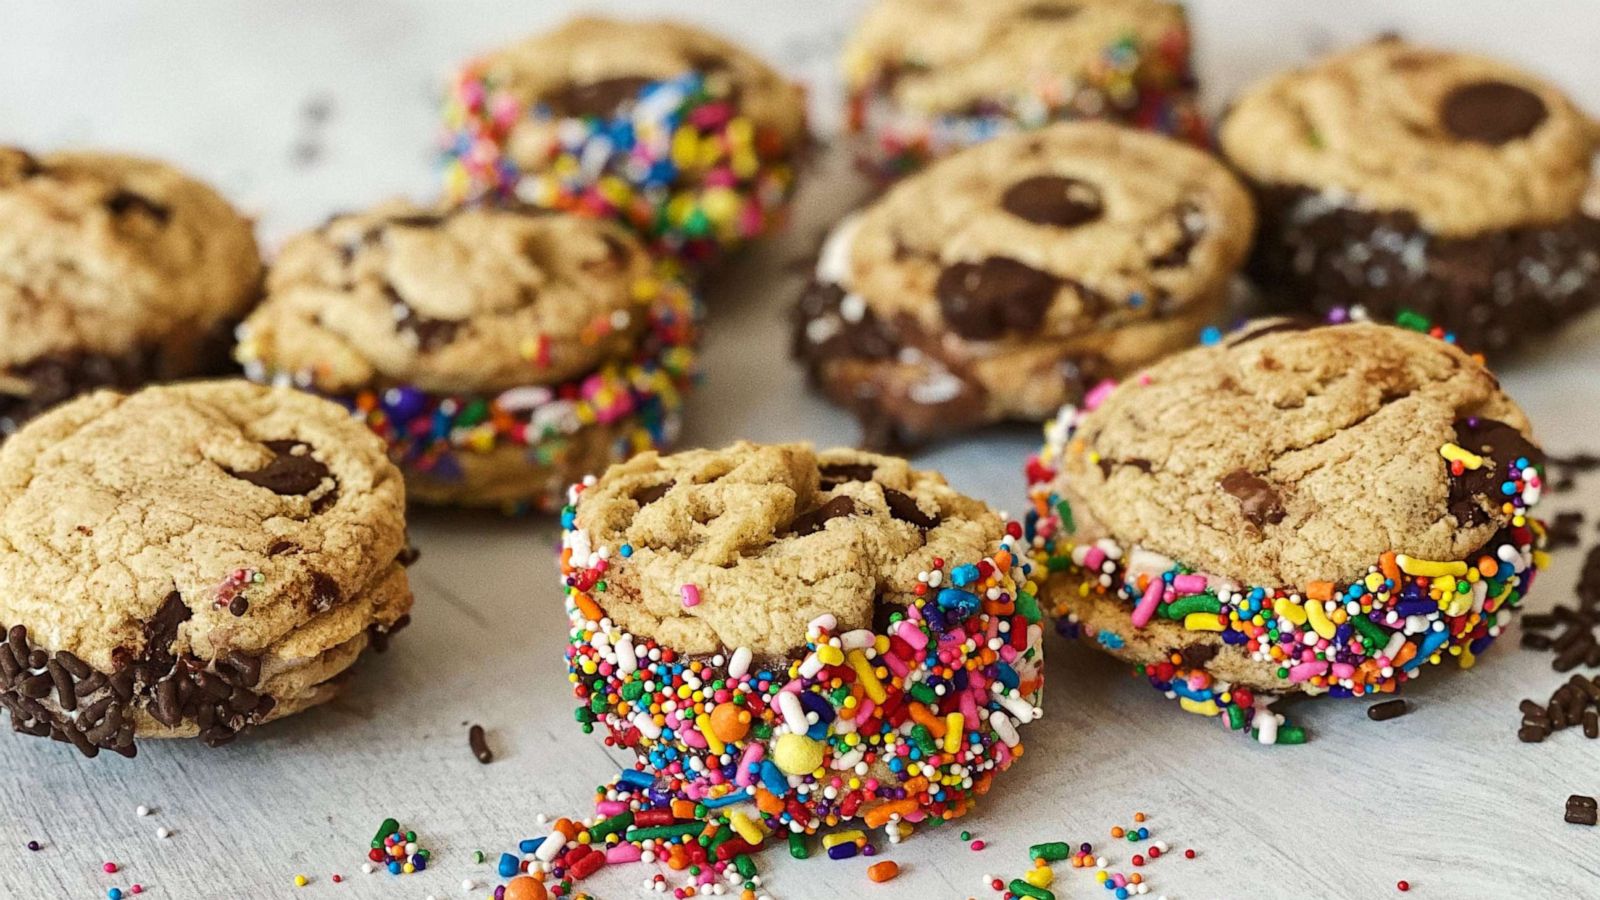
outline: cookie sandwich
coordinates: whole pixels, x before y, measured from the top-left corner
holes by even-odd
[[[726,250],[774,230],[784,222],[807,137],[804,94],[769,65],[740,46],[696,28],[665,21],[629,21],[584,17],[469,62],[455,78],[445,109],[444,151],[447,195],[454,200],[519,200],[525,203],[617,219],[639,232],[654,247],[701,272]]]
[[[1105,119],[1203,144],[1207,141],[1206,126],[1199,113],[1188,26],[1182,5],[1155,0],[878,0],[860,23],[844,50],[844,73],[849,100],[848,127],[858,138],[858,154],[867,171],[880,178],[896,178],[934,159],[995,136],[1062,120]]]
[[[11,435],[33,416],[73,396],[102,386],[129,390],[151,382],[218,373],[227,366],[232,328],[259,296],[261,263],[250,222],[210,187],[161,162],[108,153],[64,152],[37,156],[0,145],[0,304],[0,440]]]
[[[1413,331],[1369,322],[1324,326],[1279,319],[1254,322],[1224,340],[1171,357],[1063,412],[1046,430],[1046,446],[1029,465],[1033,504],[1026,526],[1039,566],[1049,571],[1040,595],[1063,629],[1128,662],[1183,708],[1253,733],[1262,743],[1302,741],[1305,733],[1268,708],[1273,697],[1290,694],[1362,697],[1392,692],[1448,659],[1469,668],[1504,629],[1542,564],[1543,527],[1531,514],[1542,492],[1544,460],[1522,411],[1481,363],[1451,344]]]
[[[148,388],[132,395],[99,390],[36,418],[0,448],[0,701],[17,732],[61,741],[92,757],[103,749],[133,757],[139,740],[194,737],[211,746],[227,743],[247,729],[303,710],[334,697],[352,664],[369,648],[383,649],[390,634],[406,624],[413,597],[408,587],[403,483],[379,441],[334,404],[288,389],[275,390],[236,380]]]
[[[1172,351],[1189,346],[1223,310],[1255,224],[1248,193],[1219,162],[1172,139],[1104,123],[1065,123],[1001,138],[952,156],[897,184],[879,200],[840,223],[824,243],[815,274],[796,307],[792,348],[814,384],[860,420],[866,447],[898,448],[1005,420],[1044,421],[1102,379],[1119,377]]]
[[[562,571],[572,629],[567,655],[581,723],[603,725],[614,743],[639,757],[615,788],[663,810],[676,798],[716,811],[737,806],[757,830],[740,834],[750,844],[773,832],[808,833],[846,823],[889,827],[896,839],[917,822],[935,823],[962,815],[1023,752],[1018,730],[1038,716],[1041,679],[1040,617],[1018,526],[950,488],[939,474],[911,469],[904,460],[845,450],[813,451],[809,446],[736,444],[723,450],[641,455],[575,487],[563,516]]]
[[[1228,159],[1251,183],[1259,200],[1261,227],[1252,266],[1263,288],[1283,306],[1327,313],[1358,305],[1375,317],[1436,329],[1474,351],[1505,352],[1529,335],[1547,332],[1600,302],[1600,219],[1596,215],[1591,165],[1600,131],[1559,88],[1535,76],[1492,59],[1384,40],[1329,57],[1311,67],[1274,76],[1244,92],[1222,123],[1219,142]]]
[[[240,327],[236,357],[256,381],[291,384],[339,401],[380,435],[406,475],[412,499],[423,503],[500,508],[509,511],[558,509],[568,484],[640,450],[663,446],[677,433],[683,397],[693,378],[696,310],[683,284],[663,274],[639,242],[615,223],[522,207],[429,209],[394,201],[364,212],[343,215],[287,243],[271,270],[263,306]]]

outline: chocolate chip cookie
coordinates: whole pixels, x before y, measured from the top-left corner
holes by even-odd
[[[1219,343],[1171,357],[1049,424],[1045,450],[1029,464],[1034,504],[1026,525],[1038,562],[1051,573],[1040,594],[1068,634],[1080,634],[1129,662],[1186,709],[1253,732],[1263,743],[1303,740],[1304,734],[1266,707],[1272,696],[1289,693],[1362,696],[1393,691],[1449,657],[1468,668],[1504,628],[1542,563],[1543,526],[1530,515],[1543,487],[1543,459],[1525,416],[1481,363],[1444,341],[1398,327],[1369,323],[1329,326],[1281,319],[1258,321]]]
[[[1104,123],[1065,123],[1004,137],[959,153],[896,185],[883,198],[841,223],[824,245],[815,276],[796,308],[793,348],[815,384],[861,419],[865,444],[875,448],[913,446],[932,437],[1004,420],[1043,420],[1102,379],[1118,376],[1192,342],[1221,309],[1247,250],[1254,220],[1248,193],[1214,158],[1168,138]]]
[[[859,138],[858,157],[869,171],[882,178],[898,177],[938,157],[1001,134],[1061,120],[1107,119],[1205,144],[1208,135],[1197,105],[1197,85],[1191,68],[1189,28],[1181,4],[1152,0],[879,0],[865,16],[845,49],[844,66],[849,98],[848,125]]]
[[[1527,335],[1550,331],[1575,314],[1600,303],[1600,221],[1584,196],[1592,189],[1590,165],[1599,131],[1559,89],[1532,75],[1491,59],[1384,40],[1336,55],[1305,69],[1278,75],[1246,91],[1220,126],[1221,148],[1253,184],[1259,200],[1261,230],[1252,267],[1263,287],[1281,303],[1325,312],[1356,304],[1376,316],[1422,327],[1429,322],[1473,351],[1507,351]]]
[[[621,779],[625,791],[650,785],[651,796],[693,797],[712,809],[754,798],[770,829],[808,831],[859,818],[871,826],[958,817],[1022,751],[1017,729],[1036,718],[1041,679],[1040,618],[1019,526],[951,489],[937,473],[915,470],[900,459],[846,450],[813,451],[809,446],[738,444],[722,450],[641,455],[575,487],[563,520],[562,569],[572,627],[568,659],[585,727],[600,721],[618,744],[639,754],[638,768]]]
[[[129,389],[151,382],[219,372],[226,364],[231,329],[258,296],[261,266],[251,224],[211,188],[160,162],[104,153],[61,153],[39,156],[0,145],[0,440],[13,433],[28,419],[74,395],[101,386]]]
[[[132,757],[138,739],[197,737],[212,746],[230,742],[240,731],[329,700],[356,658],[405,624],[412,599],[407,583],[403,483],[379,441],[335,405],[293,390],[264,388],[239,380],[152,387],[131,395],[99,390],[34,419],[0,449],[0,704],[9,711],[15,731],[70,743],[90,757],[105,749]]]
[[[446,193],[455,200],[516,198],[526,203],[615,218],[638,231],[658,249],[701,272],[724,251],[773,230],[784,221],[795,181],[797,160],[807,141],[803,93],[768,65],[738,45],[698,29],[667,21],[626,21],[586,16],[468,63],[455,79],[445,110]]]
[[[696,325],[694,301],[680,282],[662,275],[638,240],[612,222],[522,207],[430,209],[399,201],[340,217],[287,243],[268,276],[266,300],[240,328],[236,356],[253,380],[290,383],[341,402],[383,437],[407,478],[412,499],[431,504],[499,507],[509,511],[558,508],[567,485],[638,450],[662,445],[676,435],[684,393],[692,379]]]

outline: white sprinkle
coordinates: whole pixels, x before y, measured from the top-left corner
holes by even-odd
[[[145,817],[150,815],[151,811],[149,807],[144,805],[140,805],[136,807],[136,814],[140,817]]]
[[[476,889],[476,882],[470,878],[468,879],[464,879],[462,883],[462,891],[469,893]]]
[[[166,839],[170,837],[172,833],[170,829],[164,826],[157,828],[156,835],[161,839]]]

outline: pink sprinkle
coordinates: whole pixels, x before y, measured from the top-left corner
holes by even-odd
[[[118,871],[118,867],[116,863],[107,861],[103,866],[103,871],[107,873],[115,873]]]
[[[698,605],[701,601],[700,593],[698,587],[692,584],[683,584],[680,590],[684,608],[691,608]]]
[[[1144,594],[1132,613],[1131,622],[1135,628],[1143,628],[1150,620],[1156,611],[1165,590],[1165,582],[1158,578],[1152,578]]]
[[[1083,405],[1086,410],[1094,410],[1106,399],[1116,386],[1116,381],[1108,379],[1100,382],[1085,395]]]
[[[136,894],[142,894],[143,889],[141,884],[136,883],[130,886],[131,893]],[[335,882],[339,880],[339,876],[335,875],[334,878]]]
[[[1322,675],[1328,671],[1330,665],[1325,661],[1312,661],[1301,663],[1289,669],[1289,677],[1292,682],[1297,683],[1305,681],[1315,676]]]
[[[986,844],[982,839],[972,841],[970,846],[973,851],[980,851],[985,848]]]
[[[1208,585],[1207,579],[1202,575],[1184,574],[1175,576],[1173,583],[1175,593],[1179,596],[1190,596],[1205,591]]]

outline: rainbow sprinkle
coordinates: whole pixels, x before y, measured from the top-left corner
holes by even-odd
[[[778,228],[785,220],[796,177],[795,147],[780,133],[739,114],[731,87],[716,88],[698,71],[647,84],[611,117],[556,117],[546,105],[514,95],[495,83],[482,60],[469,64],[454,80],[444,111],[443,153],[447,197],[456,202],[515,198],[532,205],[621,220],[642,235],[659,251],[697,271],[714,261],[723,250]]]
[[[1084,72],[1035,78],[1016,98],[997,98],[978,110],[933,114],[903,109],[881,81],[853,91],[848,101],[847,118],[849,131],[870,137],[877,145],[861,154],[863,166],[876,176],[887,179],[899,178],[946,154],[1002,134],[1064,120],[1108,118],[1205,146],[1210,144],[1208,126],[1198,110],[1190,64],[1190,38],[1186,28],[1173,28],[1150,46],[1130,32],[1105,47],[1094,65]]]
[[[1060,461],[1084,416],[1108,391],[1096,390],[1084,410],[1068,407],[1045,428],[1046,446],[1027,464],[1033,508],[1026,518],[1027,533],[1039,566],[1048,572],[1055,592],[1113,596],[1129,607],[1129,627],[1138,629],[1157,619],[1181,624],[1186,630],[1207,633],[1247,652],[1254,661],[1276,664],[1276,675],[1285,690],[1350,698],[1391,692],[1449,656],[1466,669],[1493,642],[1545,563],[1543,525],[1527,513],[1540,497],[1543,478],[1538,461],[1518,457],[1497,474],[1510,523],[1479,553],[1465,560],[1431,561],[1389,551],[1350,583],[1316,582],[1300,586],[1242,586],[1216,574],[1203,573],[1145,547],[1125,547],[1110,539],[1078,540],[1070,504],[1050,488]],[[1273,698],[1231,685],[1176,653],[1164,661],[1135,669],[1188,712],[1221,719],[1231,730],[1248,730],[1262,743],[1302,743],[1306,734],[1268,709]],[[1095,640],[1111,650],[1121,646],[1122,635],[1090,629],[1070,611],[1070,602],[1062,599],[1053,610],[1063,635]],[[1451,442],[1439,451],[1454,478],[1484,461]]]

